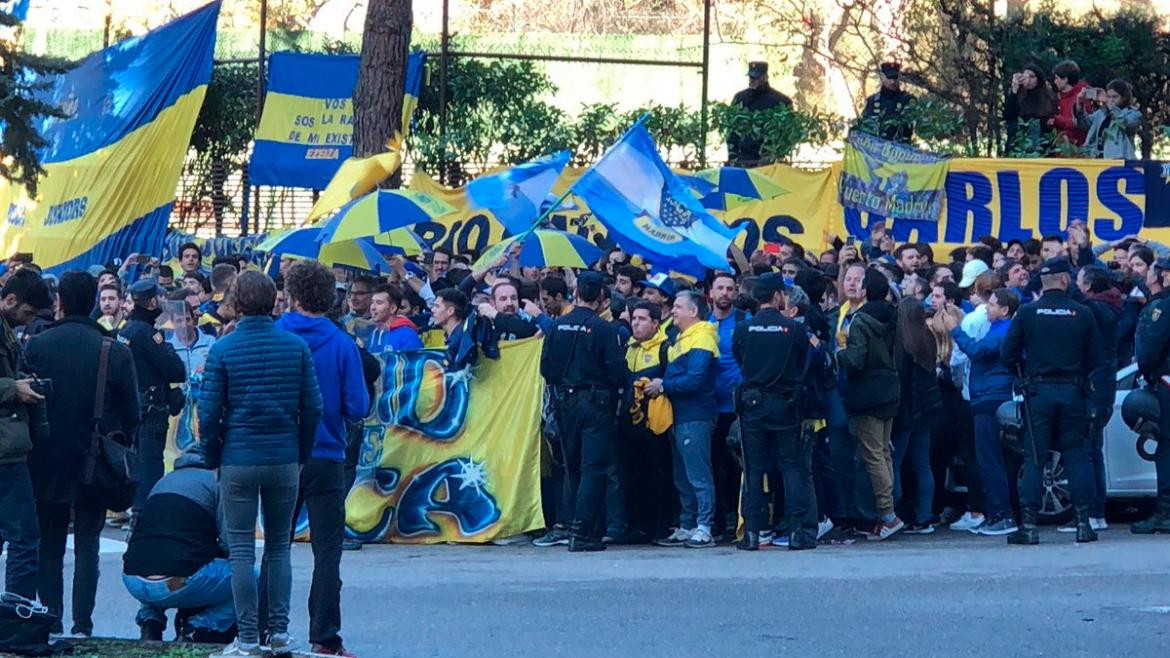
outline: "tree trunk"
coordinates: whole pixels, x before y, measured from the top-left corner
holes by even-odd
[[[369,0],[364,28],[358,83],[354,92],[354,109],[353,152],[356,157],[365,157],[384,151],[386,143],[401,124],[406,68],[412,25],[412,0]],[[396,174],[383,183],[383,187],[397,187],[400,182],[400,173]]]

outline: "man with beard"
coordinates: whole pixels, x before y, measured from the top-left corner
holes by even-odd
[[[34,381],[20,372],[21,348],[12,328],[30,322],[35,315],[37,306],[48,302],[48,290],[40,276],[30,269],[16,270],[6,282],[0,295],[0,400],[5,400],[0,405],[9,421],[0,428],[0,548],[7,542],[5,591],[35,600],[37,594],[38,550],[40,535],[28,460],[29,453],[34,449],[29,424],[29,406],[45,399],[34,388]]]
[[[716,497],[716,512],[713,529],[714,536],[719,537],[728,531],[734,533],[738,521],[740,470],[727,445],[727,437],[735,418],[733,392],[742,380],[740,368],[732,351],[732,338],[737,325],[751,317],[747,312],[734,306],[734,301],[738,291],[738,285],[734,276],[726,272],[714,273],[709,292],[712,310],[709,320],[716,325],[719,345],[718,372],[716,381],[715,396],[718,407],[718,415],[712,441],[712,470],[715,481]]]
[[[142,420],[138,437],[138,448],[140,464],[140,479],[133,508],[135,513],[140,510],[152,488],[164,474],[163,455],[168,427],[168,411],[167,394],[171,384],[183,384],[188,376],[183,362],[156,326],[165,292],[154,279],[143,279],[132,285],[129,291],[135,305],[125,325],[119,333],[118,340],[129,348],[133,356],[136,371]]]
[[[521,313],[519,309],[519,296],[517,284],[508,279],[500,279],[491,288],[490,303],[485,302],[478,307],[480,315],[491,320],[500,340],[515,340],[535,336],[540,329],[534,319],[541,314],[538,306],[530,300],[525,301],[526,312]]]

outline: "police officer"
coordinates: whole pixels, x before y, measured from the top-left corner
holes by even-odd
[[[780,106],[792,108],[792,101],[786,95],[770,87],[768,77],[768,63],[761,61],[749,62],[748,71],[748,87],[734,95],[731,104],[752,112],[771,109]],[[762,140],[748,135],[733,133],[728,136],[728,149],[730,163],[736,166],[755,166],[764,162],[761,152]]]
[[[164,473],[163,456],[168,428],[168,396],[171,384],[181,384],[187,380],[184,363],[156,326],[165,292],[154,279],[143,279],[132,285],[130,291],[134,306],[126,324],[119,332],[118,340],[129,347],[135,364],[139,389],[139,400],[142,410],[142,423],[138,432],[139,482],[133,509],[136,514],[141,509],[148,494]]]
[[[1170,387],[1163,378],[1170,376],[1170,259],[1160,259],[1153,265],[1154,275],[1161,284],[1161,290],[1149,299],[1138,321],[1135,339],[1135,358],[1140,371],[1150,384],[1159,402],[1162,411],[1160,417],[1160,438],[1155,454],[1155,464],[1157,476],[1157,505],[1154,515],[1148,519],[1131,526],[1131,532],[1138,534],[1170,533],[1170,412]]]
[[[626,383],[627,368],[623,349],[615,328],[598,315],[604,281],[600,273],[586,272],[578,277],[573,310],[555,321],[543,345],[541,372],[552,391],[554,410],[561,438],[569,487],[566,508],[574,510],[570,528],[569,551],[604,551],[599,522],[606,492],[607,468],[613,457],[615,409],[618,389]]]
[[[879,68],[880,87],[879,92],[869,97],[858,119],[863,123],[871,124],[870,129],[886,140],[908,143],[912,141],[914,124],[906,115],[907,111],[915,101],[915,97],[901,88],[901,65],[896,62],[883,62]]]
[[[1050,450],[1059,450],[1066,465],[1076,517],[1076,542],[1091,542],[1098,538],[1089,521],[1089,507],[1094,497],[1093,472],[1088,453],[1088,375],[1102,363],[1102,344],[1097,324],[1090,309],[1069,299],[1070,267],[1067,259],[1050,259],[1044,263],[1039,272],[1043,294],[1037,302],[1022,307],[1012,321],[1002,346],[1002,357],[1009,369],[1019,373],[1022,363],[1027,407],[1024,472],[1019,494],[1022,514],[1020,529],[1008,537],[1008,544],[1038,544],[1037,518],[1042,496],[1042,472]]]
[[[785,515],[790,523],[789,550],[815,549],[817,524],[811,462],[813,444],[801,430],[801,404],[810,345],[804,329],[780,311],[784,308],[785,286],[780,274],[767,274],[756,280],[752,293],[761,310],[750,319],[737,325],[732,338],[732,352],[742,371],[743,381],[737,396],[737,410],[740,417],[744,466],[746,474],[746,494],[743,510],[746,526],[744,537],[737,547],[742,550],[758,550],[760,532],[768,522],[763,487],[764,473],[770,470],[769,455],[776,455],[784,490]]]

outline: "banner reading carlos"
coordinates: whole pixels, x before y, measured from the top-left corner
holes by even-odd
[[[1071,221],[1085,220],[1095,241],[1109,241],[1140,233],[1144,238],[1159,239],[1168,231],[1155,228],[1165,226],[1165,209],[1159,203],[1147,204],[1147,168],[1141,163],[1096,160],[1022,159],[957,159],[952,161],[946,184],[946,207],[940,222],[895,219],[888,224],[895,242],[914,241],[942,246],[970,244],[980,237],[990,235],[1005,241],[1016,239],[1025,240],[1064,232]],[[855,237],[866,238],[875,222],[885,218],[844,209],[844,231]]]
[[[444,351],[389,352],[379,355],[384,365],[374,411],[366,422],[357,479],[346,500],[347,533],[366,542],[389,541],[406,543],[485,542],[544,527],[540,494],[540,423],[544,384],[539,372],[541,338],[500,343],[500,359],[481,358],[471,371],[447,372]]]

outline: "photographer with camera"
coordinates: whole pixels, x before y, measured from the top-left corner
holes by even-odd
[[[36,391],[35,381],[21,373],[21,348],[12,328],[28,323],[35,315],[35,308],[47,302],[48,290],[40,276],[30,269],[22,269],[13,274],[0,291],[0,410],[5,420],[0,426],[0,549],[7,541],[8,554],[6,565],[5,591],[30,599],[36,599],[39,533],[31,479],[27,459],[33,448],[33,438],[30,429],[30,405],[40,404],[45,398]]]
[[[1103,89],[1088,87],[1081,92],[1080,101],[1076,107],[1076,114],[1079,126],[1087,131],[1084,145],[1089,157],[1097,159],[1115,159],[1132,160],[1138,158],[1134,138],[1143,121],[1141,111],[1133,107],[1133,90],[1131,84],[1123,80],[1117,79],[1112,81]]]
[[[161,306],[165,292],[154,279],[143,279],[131,286],[129,291],[135,305],[124,327],[119,332],[118,341],[129,347],[134,360],[141,408],[142,424],[138,439],[139,461],[140,466],[139,485],[133,508],[135,514],[140,510],[151,490],[164,473],[163,456],[169,423],[169,393],[171,384],[182,384],[186,382],[186,369],[182,361],[156,324],[162,312]]]
[[[62,276],[57,302],[57,322],[31,340],[27,348],[27,362],[45,387],[48,435],[35,441],[30,459],[41,537],[38,589],[41,601],[58,617],[63,611],[63,561],[71,519],[73,524],[75,565],[73,583],[72,634],[92,635],[92,616],[97,588],[100,536],[109,502],[82,484],[97,418],[98,430],[109,437],[118,433],[132,441],[140,420],[134,364],[129,349],[113,340],[91,316],[98,286],[93,276],[83,272],[69,272]],[[103,339],[109,343],[102,409],[95,409]]]

